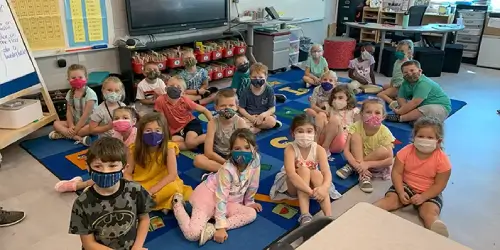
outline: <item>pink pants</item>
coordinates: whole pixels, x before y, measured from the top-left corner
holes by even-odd
[[[185,237],[187,239],[191,241],[198,241],[207,222],[214,216],[216,207],[215,194],[207,187],[205,183],[202,183],[196,187],[190,198],[190,202],[193,208],[191,218],[187,213],[182,203],[178,203],[174,204],[173,209],[174,214],[178,222],[179,226]],[[257,215],[255,210],[251,207],[247,207],[241,204],[232,202],[228,202],[226,207],[228,212],[226,214],[229,225],[226,230],[238,228],[248,224],[255,220]]]

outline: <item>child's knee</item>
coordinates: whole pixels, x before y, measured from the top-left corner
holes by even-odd
[[[204,165],[204,161],[205,163],[208,159],[209,161],[208,157],[203,154],[199,154],[197,155],[196,155],[193,161],[193,165],[196,167],[198,167]]]
[[[198,145],[199,147],[199,145],[194,138],[188,138],[185,140],[185,144],[188,149],[193,149],[197,147]]]
[[[276,121],[277,122],[275,117],[273,116],[267,116],[263,122],[262,125],[262,127],[267,129],[272,128],[276,125]]]
[[[303,179],[310,179],[311,172],[309,168],[305,167],[300,167],[296,169],[297,174]]]
[[[246,212],[248,217],[248,221],[251,222],[255,220],[257,216],[257,213],[255,209],[248,207],[246,208],[248,208],[247,211],[249,212]]]

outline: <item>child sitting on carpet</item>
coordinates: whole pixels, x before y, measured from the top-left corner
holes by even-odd
[[[198,154],[194,159],[194,166],[201,169],[212,172],[217,172],[227,160],[230,153],[230,137],[235,130],[239,128],[247,128],[246,121],[237,115],[237,102],[235,92],[231,89],[223,89],[218,92],[215,99],[215,109],[219,115],[207,123],[207,131],[204,146],[204,154]]]
[[[166,86],[163,80],[160,79],[161,73],[158,66],[158,63],[154,62],[149,62],[144,65],[144,69],[143,73],[145,77],[137,86],[136,98],[138,101],[136,108],[140,116],[150,113],[154,111],[154,107],[155,101],[161,95],[165,94],[165,90]]]
[[[314,141],[316,132],[314,121],[311,117],[306,114],[302,114],[294,117],[291,126],[291,130],[294,141],[287,146],[284,151],[284,166],[276,176],[274,183],[270,191],[270,196],[272,200],[294,199],[298,196],[300,211],[299,221],[301,225],[311,221],[312,217],[309,211],[309,207],[310,199],[312,198],[318,201],[325,216],[332,216],[331,209],[330,198],[335,199],[339,198],[340,194],[336,191],[332,181],[332,176],[326,154],[325,150]]]
[[[397,97],[399,88],[402,84],[403,80],[403,75],[401,67],[403,63],[409,60],[412,60],[413,56],[414,46],[412,40],[401,40],[396,47],[396,51],[395,55],[397,60],[394,62],[392,77],[389,84],[386,84],[383,86],[384,90],[376,95],[380,98],[387,102],[392,108],[395,104],[397,108],[397,101],[394,99]]]
[[[135,126],[137,114],[136,114],[135,110],[129,107],[119,107],[114,110],[113,115],[112,130],[112,136],[116,138],[121,140],[125,145],[128,148],[131,144],[135,142],[137,130]],[[60,181],[55,185],[55,190],[59,192],[73,192],[84,189],[94,184],[92,179],[86,180],[88,181],[83,181],[82,177],[78,176],[70,180],[66,180]]]
[[[246,121],[253,133],[257,133],[264,129],[277,128],[281,126],[281,122],[278,122],[274,114],[276,110],[274,92],[273,88],[267,84],[268,67],[261,63],[255,63],[250,68],[250,86],[244,89],[239,97],[239,112]]]
[[[348,74],[351,79],[355,82],[361,84],[361,86],[355,86],[358,84],[349,84],[350,88],[357,93],[362,92],[363,85],[376,85],[374,72],[374,68],[375,60],[373,56],[374,48],[372,44],[366,43],[359,48],[360,54],[357,58],[352,59],[349,64],[349,69]]]
[[[392,178],[393,186],[390,187],[384,198],[376,202],[375,205],[388,211],[393,211],[411,204],[419,211],[419,215],[422,219],[426,228],[444,236],[448,238],[448,231],[446,225],[438,218],[443,206],[442,194],[449,180],[451,173],[451,165],[448,157],[441,147],[444,133],[442,122],[435,118],[431,117],[422,117],[415,122],[413,130],[413,143],[406,146],[397,153],[392,173]]]
[[[184,95],[196,103],[201,105],[205,105],[212,102],[218,89],[215,87],[209,87],[208,78],[208,71],[203,68],[197,67],[197,61],[193,54],[184,58],[183,61],[185,70],[181,71],[180,75],[185,81],[187,86],[185,92],[184,90]]]
[[[172,209],[172,199],[175,193],[181,193],[187,200],[192,192],[191,187],[183,185],[183,181],[179,178],[177,170],[177,162],[176,157],[179,153],[179,148],[177,144],[169,141],[170,137],[165,119],[158,113],[150,113],[139,119],[138,126],[137,135],[135,143],[130,146],[130,150],[127,159],[128,166],[125,170],[125,178],[139,183],[151,194],[156,204],[154,210],[161,210],[165,213]]]
[[[155,110],[163,114],[167,121],[170,135],[172,135],[172,140],[178,144],[181,150],[188,150],[195,149],[204,142],[206,136],[203,132],[201,121],[194,117],[191,111],[196,111],[205,115],[209,122],[212,118],[211,112],[204,107],[194,102],[183,94],[186,88],[186,84],[183,78],[179,76],[173,76],[167,81],[166,95],[162,95],[155,101]]]
[[[312,94],[310,98],[311,108],[306,109],[306,113],[314,118],[321,115],[325,118],[329,115],[327,111],[329,108],[329,103],[328,101],[330,97],[332,89],[337,85],[337,76],[334,71],[328,70],[321,76],[321,85],[315,87]]]
[[[94,111],[90,117],[90,123],[89,125],[91,134],[102,136],[113,136],[113,115],[114,110],[125,105],[122,101],[124,100],[125,96],[125,92],[123,84],[119,78],[115,77],[108,77],[102,84],[102,92],[104,100]]]
[[[337,85],[331,92],[328,103],[330,103],[329,108],[327,111],[327,116],[323,115],[317,116],[315,120],[319,136],[317,142],[327,151],[327,155],[334,153],[341,153],[344,149],[347,137],[347,128],[356,121],[359,120],[359,114],[360,110],[356,106],[357,102],[354,93],[345,85]]]
[[[69,232],[80,236],[82,244],[82,249],[117,249],[121,250],[136,249],[146,249],[143,247],[148,231],[150,222],[149,213],[154,205],[153,201],[149,193],[137,183],[122,179],[122,171],[126,163],[127,150],[122,142],[116,138],[102,137],[93,143],[88,150],[86,160],[91,178],[95,183],[75,200],[72,210],[69,228]]]
[[[255,195],[258,189],[260,176],[260,157],[257,151],[255,135],[248,128],[241,128],[234,131],[230,139],[230,159],[215,173],[210,174],[206,180],[196,187],[189,200],[192,207],[192,212],[190,217],[184,207],[183,196],[180,192],[174,195],[173,204],[173,210],[180,228],[187,240],[194,241],[199,241],[200,246],[213,238],[216,242],[221,243],[228,239],[227,230],[235,229],[253,222],[256,218],[256,212],[262,211],[262,206],[255,202]],[[215,217],[215,225],[208,222],[212,217]]]
[[[305,82],[307,88],[312,87],[319,86],[321,83],[321,78],[324,73],[329,71],[328,63],[323,56],[323,49],[322,45],[318,44],[311,45],[310,54],[305,64],[305,73],[303,77],[303,81]]]
[[[368,193],[374,191],[371,182],[371,177],[380,177],[385,180],[390,179],[390,169],[393,162],[393,143],[395,140],[391,132],[382,122],[386,115],[385,102],[378,98],[370,98],[363,102],[361,110],[362,121],[358,121],[347,128],[348,132],[348,136],[345,145],[344,156],[348,163],[343,167],[335,172],[340,178],[345,179],[351,175],[355,170],[359,175],[359,185],[361,190]]]
[[[69,138],[88,147],[91,142],[90,137],[85,137],[90,134],[89,124],[88,126],[90,116],[97,107],[97,95],[90,87],[86,86],[87,80],[87,69],[82,65],[74,64],[69,67],[67,73],[69,82],[72,88],[68,92],[65,98],[67,102],[66,121],[55,121],[53,125],[55,131],[49,132],[49,138],[54,140],[55,139]]]

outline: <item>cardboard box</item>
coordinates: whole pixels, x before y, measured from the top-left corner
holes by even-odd
[[[337,24],[336,23],[332,23],[328,25],[327,33],[327,37],[337,36],[336,35]]]
[[[484,30],[483,35],[500,36],[500,18],[494,18],[488,17],[486,20],[486,25]]]

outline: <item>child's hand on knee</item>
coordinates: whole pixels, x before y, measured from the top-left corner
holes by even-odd
[[[420,194],[414,194],[416,195],[412,196],[410,200],[413,205],[418,205],[416,206],[420,205],[426,201],[426,199]]]
[[[318,187],[314,188],[313,193],[313,198],[319,202],[321,202],[328,197],[328,188],[321,186],[322,187]]]
[[[254,204],[249,204],[248,207],[250,207],[256,210],[256,212],[261,212],[262,210],[262,205],[258,203],[252,203]]]
[[[398,198],[399,196],[400,201],[403,205],[407,205],[410,204],[410,199],[409,195],[405,192],[403,190],[403,193],[401,194],[398,193]]]

